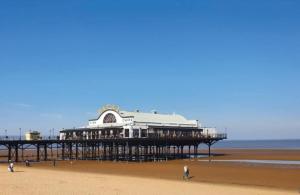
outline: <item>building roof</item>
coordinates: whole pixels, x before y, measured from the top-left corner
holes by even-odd
[[[146,123],[159,123],[178,124],[187,124],[196,125],[194,124],[198,122],[195,120],[188,120],[184,117],[180,115],[176,114],[164,114],[152,113],[136,112],[120,111],[119,113],[121,117],[133,117],[133,121],[135,122]]]

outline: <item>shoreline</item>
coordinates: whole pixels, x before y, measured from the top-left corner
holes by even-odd
[[[191,178],[191,183],[198,183],[229,184],[245,186],[264,187],[279,189],[283,189],[295,191],[300,189],[300,166],[283,166],[260,164],[258,165],[242,163],[220,162],[202,162],[195,159],[187,159],[183,160],[173,160],[157,162],[133,162],[119,161],[115,162],[111,161],[99,161],[95,160],[91,161],[87,160],[73,160],[57,161],[57,166],[53,167],[51,161],[45,161],[37,163],[32,163],[32,167],[27,169],[39,169],[87,173],[104,174],[124,176],[130,176],[144,178],[163,179],[177,181],[182,179],[182,169],[184,165],[188,165],[190,167],[192,179]],[[210,157],[214,160],[221,159],[259,159],[296,160],[300,159],[300,151],[272,150],[211,150],[214,152],[222,155]],[[24,163],[18,163],[16,166],[24,167]],[[198,160],[204,160],[210,158],[201,158]]]
[[[229,162],[202,162],[201,160],[210,159],[207,157],[195,159],[174,160],[155,162],[137,162],[115,161],[79,160],[68,160],[62,161],[58,160],[56,168],[52,166],[52,161],[44,161],[31,163],[32,167],[25,167],[25,163],[21,162],[15,164],[16,169],[22,169],[26,171],[36,170],[75,173],[106,175],[126,177],[131,177],[155,179],[159,179],[173,181],[182,181],[182,170],[184,165],[188,165],[190,169],[192,178],[189,183],[200,183],[219,185],[227,185],[269,188],[275,190],[300,191],[300,165],[292,166],[282,166],[266,164],[253,164]],[[254,149],[249,150],[237,149],[213,149],[212,152],[219,155],[210,157],[213,160],[249,159],[276,160],[300,160],[300,150],[272,150],[264,149],[260,150]],[[1,163],[0,166],[6,170],[6,163]],[[201,149],[200,153],[204,152]]]

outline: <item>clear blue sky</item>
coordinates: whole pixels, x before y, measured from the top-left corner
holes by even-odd
[[[212,0],[204,1],[91,1],[38,1],[0,1],[0,134],[4,136],[4,129],[8,129],[9,134],[17,134],[20,126],[24,132],[29,129],[42,130],[46,136],[51,128],[58,129],[86,125],[89,118],[95,117],[97,109],[106,103],[119,104],[123,109],[132,110],[138,108],[143,111],[157,110],[163,113],[180,113],[191,119],[197,119],[207,126],[214,126],[223,131],[226,127],[230,139],[300,138],[300,4],[299,0],[235,1]]]

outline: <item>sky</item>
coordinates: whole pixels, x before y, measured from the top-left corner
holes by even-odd
[[[237,0],[178,1],[174,0],[127,1],[93,1],[64,0],[54,1],[17,1],[1,0],[0,5],[0,135],[4,135],[6,128],[9,135],[18,135],[19,131],[38,130],[47,136],[50,129],[55,129],[56,133],[63,128],[71,128],[87,125],[87,120],[97,116],[97,110],[105,104],[117,104],[124,110],[139,110],[148,112],[154,109],[161,113],[175,113],[184,115],[187,119],[197,119],[205,126],[216,127],[219,131],[228,133],[228,139],[300,139],[300,2],[296,0],[241,1]]]

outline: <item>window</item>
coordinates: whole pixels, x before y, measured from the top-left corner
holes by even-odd
[[[138,138],[139,136],[139,129],[133,129],[133,136],[134,138]]]
[[[106,114],[103,120],[103,123],[116,123],[116,119],[114,114],[109,113],[107,114]]]
[[[147,129],[142,129],[141,132],[141,137],[147,137]]]
[[[125,129],[125,137],[129,137],[129,129]]]

